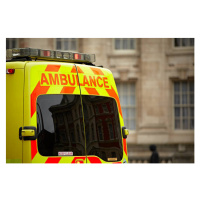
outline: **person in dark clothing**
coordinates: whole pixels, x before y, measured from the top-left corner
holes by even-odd
[[[156,145],[150,145],[149,147],[152,152],[152,154],[150,158],[150,163],[159,163],[159,155],[157,151],[156,150]]]

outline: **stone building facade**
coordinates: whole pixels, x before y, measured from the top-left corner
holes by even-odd
[[[27,47],[47,49],[55,49],[70,50],[83,53],[92,53],[96,54],[96,65],[102,65],[112,71],[118,87],[125,125],[130,131],[127,141],[128,147],[129,162],[136,163],[148,163],[151,155],[149,145],[154,144],[157,146],[157,150],[160,156],[160,163],[194,163],[194,39],[190,38],[94,38],[65,39],[45,38],[35,38],[15,39],[9,38],[7,41],[7,48],[18,47]]]

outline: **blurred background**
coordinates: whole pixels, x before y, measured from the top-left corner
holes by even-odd
[[[6,48],[22,48],[26,47],[56,50],[63,50],[84,53],[91,53],[96,55],[96,60],[95,65],[101,65],[111,70],[115,79],[117,86],[121,104],[125,126],[129,129],[130,134],[127,139],[129,163],[149,163],[152,153],[150,150],[150,145],[156,145],[160,163],[194,163],[194,38],[6,38]]]

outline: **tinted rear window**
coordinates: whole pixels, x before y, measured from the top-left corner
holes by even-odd
[[[69,153],[69,155],[77,156],[81,156],[85,155],[85,142],[83,128],[83,120],[81,103],[79,95],[40,95],[37,100],[37,116],[38,138],[38,150],[41,155],[46,156],[58,156],[62,152]]]
[[[99,157],[105,161],[119,161],[122,159],[123,155],[122,140],[119,119],[118,110],[116,102],[113,98],[97,96],[82,96],[83,107],[84,113],[85,128],[86,138],[86,143],[87,155],[94,155]]]
[[[85,127],[84,127],[81,103],[81,99],[79,95],[66,95],[59,94],[55,95],[42,95],[37,98],[37,118],[38,140],[38,151],[43,156],[59,156],[59,153],[69,153],[69,155],[78,156],[84,156],[85,154],[99,157],[105,161],[119,161],[122,159],[123,153],[121,133],[118,111],[116,101],[112,98],[107,97],[82,95],[82,100],[84,115]],[[86,144],[86,152],[85,149],[85,142]],[[84,129],[85,131],[85,137],[84,134]]]

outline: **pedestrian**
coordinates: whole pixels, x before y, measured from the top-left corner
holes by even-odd
[[[159,155],[157,151],[156,150],[156,145],[150,145],[149,148],[152,152],[152,154],[150,158],[150,163],[159,163]]]

